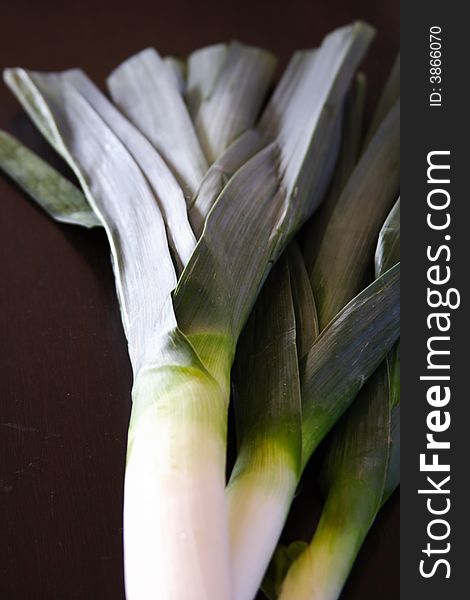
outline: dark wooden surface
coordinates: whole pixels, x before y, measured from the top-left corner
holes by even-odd
[[[123,599],[121,503],[131,376],[104,235],[54,223],[30,203],[13,184],[0,175],[0,596],[1,600],[57,599],[116,600]],[[187,0],[108,2],[84,0],[73,4],[57,1],[4,0],[0,5],[0,67],[20,66],[51,71],[80,65],[101,85],[107,73],[125,57],[151,44],[162,53],[185,54],[202,45],[234,38],[269,48],[279,55],[282,67],[294,49],[317,45],[327,30],[363,17],[378,28],[378,36],[364,67],[370,79],[369,112],[398,49],[399,27],[398,1],[352,0],[234,0],[230,3]],[[394,600],[399,597],[399,565],[398,498],[397,493],[383,510],[360,555],[342,597],[346,600]],[[0,126],[15,134],[46,157],[59,164],[22,113],[3,83],[0,87]],[[287,539],[310,533],[316,517],[314,475],[311,468],[285,535]]]

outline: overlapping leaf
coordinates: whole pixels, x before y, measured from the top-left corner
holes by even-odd
[[[121,307],[123,324],[128,339],[131,361],[136,372],[144,364],[155,362],[160,358],[161,345],[158,340],[163,339],[165,333],[177,326],[169,295],[176,285],[176,277],[168,247],[164,223],[158,206],[146,180],[139,168],[119,139],[78,92],[59,75],[49,74],[29,74],[20,69],[6,70],[5,79],[43,134],[74,171],[93,210],[105,227],[111,247],[118,295]]]
[[[312,204],[316,207],[322,198],[330,179],[339,146],[340,119],[344,96],[349,84],[354,66],[358,64],[373,35],[371,28],[361,23],[337,30],[325,38],[319,49],[295,53],[273,94],[255,130],[244,135],[234,142],[209,170],[199,192],[191,206],[190,215],[195,230],[200,230],[205,219],[227,180],[259,149],[275,140],[280,148],[279,165],[287,192],[296,197],[298,193],[310,195]],[[302,170],[298,169],[300,160],[305,160]],[[299,213],[299,220],[304,220],[307,215]],[[300,172],[302,177],[296,179]],[[298,203],[305,201],[299,198]]]
[[[306,241],[303,250],[304,258],[308,272],[312,270],[325,230],[341,194],[359,159],[362,142],[362,131],[366,86],[366,79],[363,73],[358,73],[348,95],[341,123],[342,136],[340,149],[331,184],[328,194],[314,217],[307,223],[303,236]]]
[[[328,153],[320,140],[334,128],[335,119],[325,107],[341,105],[354,69],[364,52],[372,34],[368,27],[358,24],[335,31],[327,37],[324,43],[324,53],[316,59],[316,69],[305,85],[291,97],[300,124],[292,128],[292,139],[283,118],[279,116],[277,140],[259,152],[241,167],[229,181],[213,207],[206,222],[203,236],[179,283],[175,298],[175,305],[183,330],[188,333],[200,352],[205,353],[205,349],[198,346],[200,342],[199,333],[222,336],[230,348],[234,348],[236,341],[270,266],[278,257],[289,239],[320,202],[326,184],[325,175],[328,170]],[[286,112],[288,121],[292,126],[295,120],[291,113]],[[316,99],[312,107],[312,87],[315,83]]]
[[[72,70],[57,75],[66,83],[72,85],[88,102],[108,126],[119,138],[136,161],[151,187],[157,201],[166,225],[168,240],[180,271],[185,266],[194,249],[196,240],[189,224],[184,196],[178,183],[159,154],[150,143],[107,99],[86,75],[81,70]],[[36,79],[41,76],[35,74]]]
[[[190,64],[191,87],[190,92],[192,115],[196,130],[209,162],[213,163],[233,141],[254,124],[273,77],[276,61],[273,55],[264,50],[248,46],[232,41],[225,49],[222,60],[216,64],[217,72],[210,72],[211,77],[201,78],[197,85],[194,79],[194,69],[199,66],[198,73],[207,75],[210,71],[202,69],[201,61],[206,68],[208,63],[201,60],[205,57],[218,60],[222,53],[213,47],[209,55],[199,52]],[[196,95],[199,99],[198,103],[194,101]]]
[[[207,169],[208,165],[183,98],[175,82],[174,74],[153,48],[148,48],[128,59],[113,71],[107,80],[108,88],[114,102],[142,132],[155,147],[166,162],[181,185],[187,198],[191,197],[197,189]]]
[[[377,236],[393,202],[397,197],[399,182],[399,105],[396,104],[380,127],[361,158],[344,189],[327,224],[310,277],[319,315],[320,329],[324,328],[337,313],[365,284],[370,263],[369,258],[375,247]]]

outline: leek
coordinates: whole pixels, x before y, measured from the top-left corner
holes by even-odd
[[[327,489],[326,502],[312,542],[295,557],[280,588],[279,595],[280,600],[295,598],[301,600],[337,600],[360,547],[380,508],[399,483],[399,403],[398,346],[395,346],[388,358],[377,370],[364,387],[359,396],[335,430],[324,465],[324,477]],[[380,233],[375,258],[375,270],[378,277],[399,259],[399,201],[388,216]]]
[[[292,564],[282,585],[279,596],[280,600],[295,598],[299,600],[334,600],[338,597],[356,554],[381,504],[389,452],[388,437],[390,429],[390,411],[386,368],[380,368],[365,385],[359,397],[335,432],[335,437],[326,461],[326,476],[329,480],[328,496],[312,542]]]
[[[150,590],[159,590],[164,598],[181,598],[190,581],[195,598],[229,598],[229,570],[226,538],[224,484],[224,411],[227,398],[203,365],[185,336],[178,329],[170,295],[176,284],[176,276],[168,249],[163,219],[148,184],[135,163],[117,138],[75,88],[59,77],[37,76],[33,87],[31,78],[24,79],[21,98],[49,139],[74,169],[91,205],[104,224],[110,243],[123,322],[134,372],[133,409],[129,431],[124,508],[126,587],[128,598],[146,597]],[[181,564],[186,564],[185,577],[181,578]],[[188,544],[186,540],[195,538],[196,544]],[[202,518],[206,509],[210,519]],[[202,496],[197,490],[207,490]]]
[[[267,143],[234,172],[210,209],[201,237],[189,257],[182,252],[174,262],[167,243],[172,238],[175,252],[180,239],[165,208],[170,200],[150,177],[143,153],[145,142],[82,75],[27,73],[21,70],[8,70],[5,79],[47,139],[75,171],[88,203],[108,234],[118,294],[134,374],[132,415],[129,430],[124,512],[124,547],[127,597],[134,600],[156,594],[163,598],[223,599],[231,597],[228,526],[225,487],[225,446],[231,367],[238,337],[273,262],[280,256],[286,244],[321,201],[337,150],[329,148],[337,121],[337,113],[329,114],[325,106],[341,107],[351,77],[371,38],[370,28],[359,24],[330,33],[316,56],[311,76],[297,82],[282,99],[286,109],[286,116],[265,112],[260,126]],[[128,116],[142,130],[164,160],[183,189],[187,199],[195,193],[208,167],[170,65],[149,49],[120,66],[109,79],[112,96]],[[371,294],[384,292],[393,306],[395,275]],[[384,328],[392,336],[397,313],[390,310]],[[178,280],[174,265],[185,268]],[[317,92],[315,102],[311,100],[312,85]],[[363,299],[362,306],[374,301]]]
[[[83,193],[7,134],[0,133],[0,166],[55,219],[86,226],[102,225],[109,239],[119,301],[134,375],[125,486],[124,539],[126,592],[129,600],[151,597],[243,600],[254,595],[279,536],[300,477],[308,458],[391,348],[398,335],[398,268],[379,269],[376,281],[362,291],[363,282],[350,286],[325,320],[323,296],[317,308],[304,259],[294,241],[282,257],[286,245],[323,200],[339,152],[341,128],[346,133],[325,231],[315,268],[328,256],[327,244],[336,243],[337,226],[327,230],[338,214],[349,215],[352,201],[361,202],[361,174],[365,176],[380,205],[358,230],[358,238],[370,238],[390,198],[366,171],[386,169],[385,147],[396,155],[393,125],[380,127],[342,194],[338,193],[357,160],[365,80],[359,75],[344,118],[343,107],[353,74],[372,37],[372,29],[359,23],[330,33],[318,49],[295,54],[262,114],[257,117],[272,79],[275,63],[270,53],[234,42],[198,50],[184,62],[147,49],[120,65],[107,80],[111,95],[123,115],[79,69],[50,75],[10,68],[4,78],[40,130],[75,172]],[[231,373],[237,346],[238,357],[234,368],[235,404],[239,453],[229,484],[225,489],[225,448]],[[389,489],[393,488],[396,472],[389,461]],[[257,297],[267,278],[255,309],[239,339]],[[395,123],[397,110],[393,108],[389,121]],[[378,265],[387,261],[377,252]],[[390,246],[384,229],[384,248]]]
[[[314,298],[296,296],[297,313],[312,313],[315,305],[319,312],[318,325],[309,317],[311,337],[308,344],[300,343],[301,419],[301,462],[291,474],[291,479],[297,483],[287,488],[278,508],[277,527],[267,512],[264,519],[255,510],[251,516],[249,507],[255,506],[262,486],[256,484],[256,478],[250,476],[250,466],[240,445],[240,462],[236,464],[229,486],[232,559],[234,566],[235,598],[241,600],[252,597],[258,587],[280,533],[301,472],[319,443],[352,401],[367,378],[384,358],[398,336],[397,319],[398,278],[396,273],[387,275],[394,281],[379,292],[373,287],[367,293],[383,297],[383,304],[375,315],[376,320],[368,333],[370,342],[364,350],[355,348],[355,340],[367,338],[359,330],[366,322],[350,325],[353,335],[336,340],[344,314],[356,314],[350,305],[337,314],[363,287],[380,226],[394,198],[398,182],[398,139],[397,135],[398,109],[395,105],[352,173],[339,199],[335,204],[326,227],[312,276],[316,279],[319,268],[323,274],[322,287],[313,284]],[[269,415],[269,402],[277,402],[275,389],[254,396],[250,390],[239,392],[238,404],[242,406],[254,404]],[[258,446],[262,428],[252,424],[255,415],[243,408],[246,417],[238,423],[237,430],[243,434],[242,440],[256,436]],[[256,562],[251,559],[252,580],[245,576],[255,522],[259,545],[264,544]],[[273,454],[273,442],[264,439],[265,453]],[[306,277],[305,267],[297,270],[297,282]],[[251,368],[262,378],[262,364],[253,364]],[[314,333],[317,328],[325,333],[314,343]],[[381,311],[391,310],[388,323]],[[335,356],[335,360],[324,360],[325,356]],[[265,469],[269,472],[269,461],[265,461]],[[325,309],[326,297],[331,305]],[[274,420],[270,429],[278,427]],[[353,298],[358,303],[362,295]],[[269,489],[264,494],[269,498]]]

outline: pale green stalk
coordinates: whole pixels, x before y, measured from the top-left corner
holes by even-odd
[[[291,565],[281,586],[279,600],[337,600],[361,544],[381,504],[387,468],[389,448],[390,412],[386,369],[379,369],[362,389],[361,394],[336,430],[336,435],[327,459],[326,471],[331,480],[327,499],[312,542]]]

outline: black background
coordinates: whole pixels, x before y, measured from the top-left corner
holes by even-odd
[[[29,201],[12,183],[0,176],[0,598],[5,599],[58,599],[117,600],[123,598],[121,526],[122,490],[131,377],[104,233],[55,224]],[[333,28],[361,17],[377,27],[378,36],[363,67],[369,77],[369,115],[399,47],[399,10],[398,1],[351,0],[235,0],[231,2],[195,2],[190,0],[93,2],[86,0],[73,4],[50,1],[3,1],[0,5],[0,67],[19,66],[41,70],[57,70],[80,65],[100,86],[111,69],[132,53],[153,44],[162,53],[185,54],[202,45],[235,38],[271,49],[279,56],[282,69],[294,49],[317,46],[323,35]],[[381,513],[360,554],[342,598],[346,600],[395,600],[399,594],[399,540],[398,497],[396,493]],[[61,165],[34,130],[5,86],[0,84],[0,124],[57,165]],[[284,536],[288,540],[311,535],[318,511],[314,464],[308,471]]]

